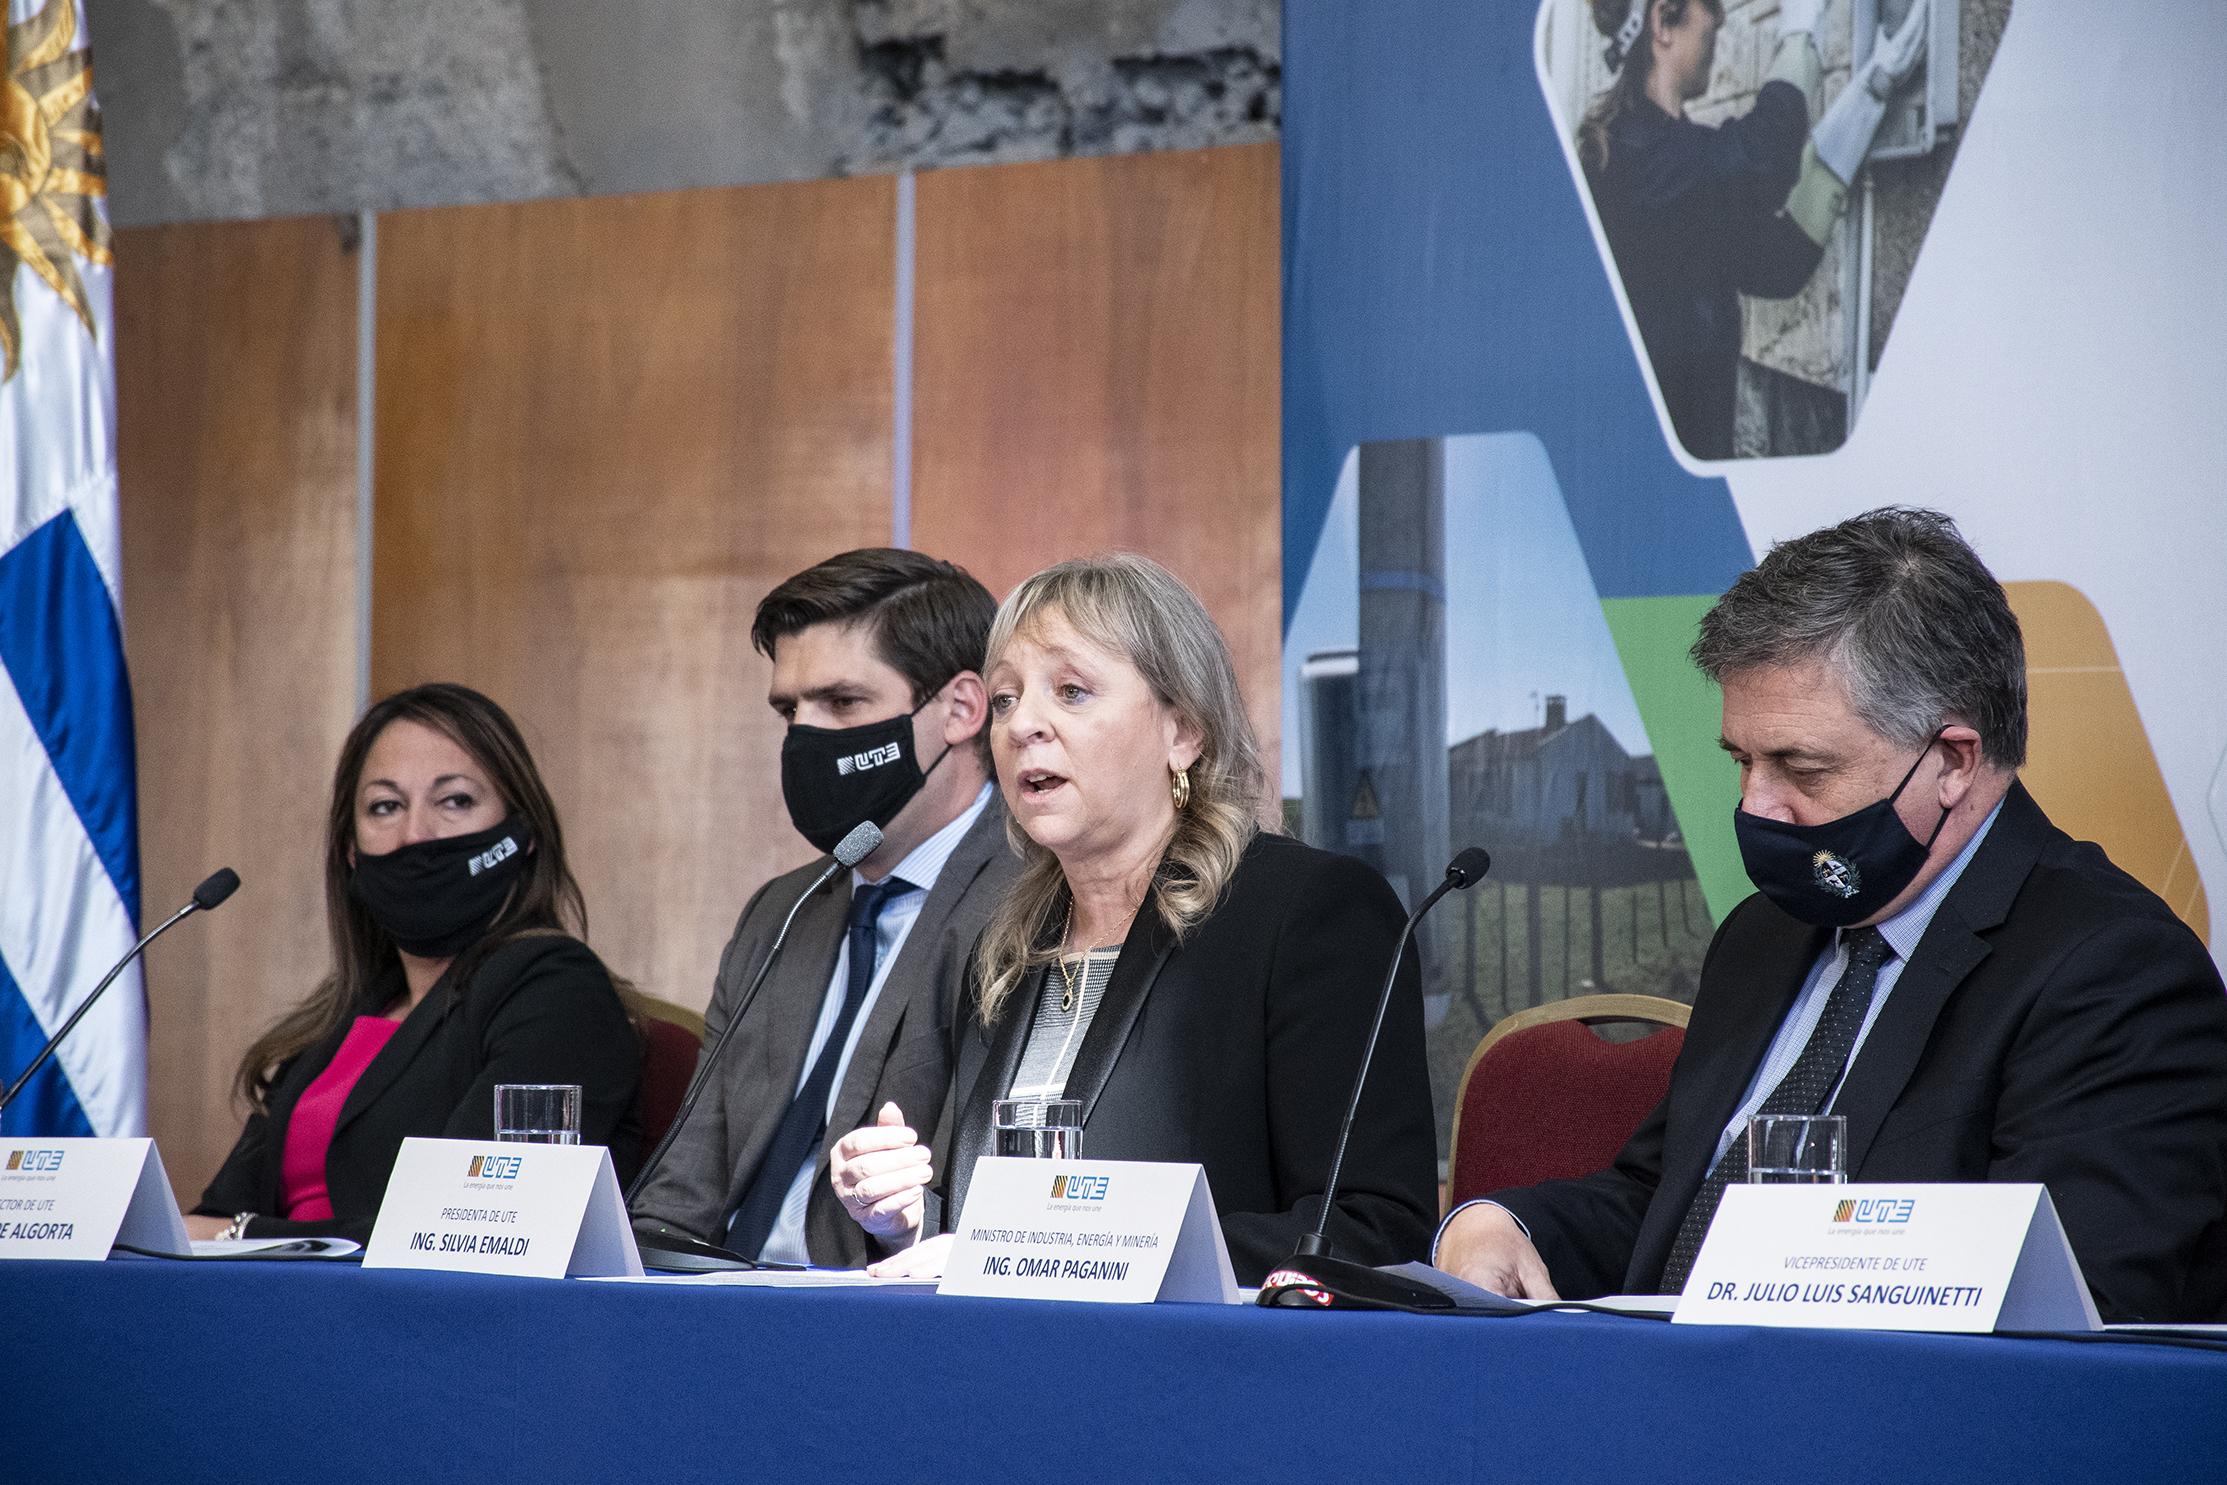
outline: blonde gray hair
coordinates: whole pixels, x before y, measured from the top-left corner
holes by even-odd
[[[1190,768],[1190,792],[1148,896],[1153,908],[1179,942],[1211,913],[1256,831],[1267,778],[1226,640],[1195,595],[1165,567],[1141,554],[1117,553],[1058,563],[1025,580],[1001,605],[990,630],[986,671],[995,667],[1010,644],[1054,616],[1136,667],[1157,699],[1198,732],[1202,751]],[[987,1025],[1032,969],[1053,962],[1059,947],[1043,942],[1071,900],[1060,865],[1050,850],[1034,842],[1008,817],[1008,836],[1023,862],[1021,875],[984,932],[979,949],[980,1017]]]

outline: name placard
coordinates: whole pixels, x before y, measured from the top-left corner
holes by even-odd
[[[567,1276],[641,1276],[643,1270],[607,1149],[600,1147],[411,1138],[405,1141],[394,1166],[364,1259],[365,1268],[411,1268],[556,1278]]]
[[[73,1138],[0,1140],[0,1259],[103,1260],[118,1243],[154,1253],[188,1255],[192,1249],[154,1140],[141,1138]]]
[[[1236,1303],[1238,1290],[1206,1178],[1196,1164],[1136,1162],[1077,1162],[991,1157],[978,1161],[938,1293],[1129,1303],[1160,1301]]]
[[[1673,1318],[1679,1323],[1977,1332],[1996,1330],[2097,1330],[2102,1325],[2046,1188],[2038,1184],[1731,1186],[1698,1255]]]

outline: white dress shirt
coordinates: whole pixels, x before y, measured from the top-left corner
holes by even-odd
[[[889,873],[921,889],[892,898],[882,909],[876,927],[876,967],[870,986],[856,1013],[828,1092],[830,1116],[859,1041],[909,932],[952,853],[983,814],[993,788],[986,782],[970,806],[908,853]],[[798,1170],[788,1190],[779,1215],[758,1257],[769,1262],[806,1264],[805,1213],[814,1182],[821,1178],[824,1151],[816,1149]],[[815,1029],[798,1074],[796,1091],[800,1091],[838,1022],[849,981],[848,934],[837,956]],[[855,868],[852,873],[852,892],[870,881]]]

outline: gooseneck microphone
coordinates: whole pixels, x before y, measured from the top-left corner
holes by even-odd
[[[139,941],[107,974],[62,1025],[13,1084],[0,1094],[0,1111],[12,1102],[114,980],[157,938],[182,919],[196,912],[212,911],[236,891],[240,884],[239,876],[231,868],[222,868],[194,887],[188,903]]]
[[[1315,1230],[1303,1236],[1282,1269],[1299,1271],[1313,1279],[1329,1281],[1321,1287],[1369,1298],[1378,1287],[1388,1281],[1402,1291],[1398,1298],[1410,1304],[1419,1300],[1405,1292],[1408,1286],[1368,1266],[1335,1259],[1325,1233],[1338,1189],[1339,1180],[1374,1055],[1408,945],[1420,920],[1447,894],[1470,887],[1485,876],[1491,866],[1488,852],[1474,845],[1460,851],[1446,869],[1445,876],[1408,917],[1388,969],[1333,1156]]]
[[[842,871],[853,869],[882,844],[882,831],[871,822],[860,822],[834,848],[832,861],[790,908],[750,984],[696,1072],[669,1128],[624,1194],[629,1209],[663,1161],[699,1099],[713,1069],[760,990],[802,905]],[[634,1220],[637,1246],[650,1266],[673,1270],[704,1271],[758,1268],[761,1264],[650,1218]]]

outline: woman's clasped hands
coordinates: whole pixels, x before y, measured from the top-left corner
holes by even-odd
[[[925,1194],[934,1179],[931,1153],[894,1103],[885,1103],[874,1124],[853,1131],[835,1143],[830,1160],[830,1181],[844,1210],[871,1236],[900,1251],[868,1268],[877,1277],[939,1277],[951,1241],[948,1235],[918,1242],[925,1218]]]

